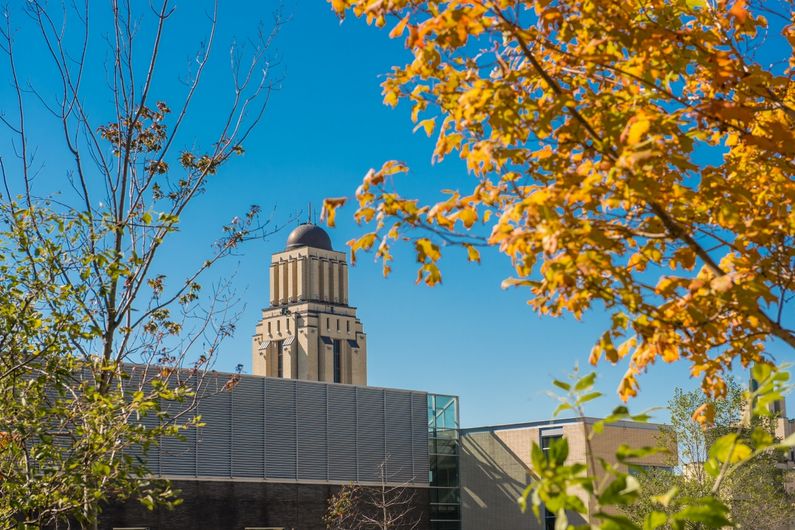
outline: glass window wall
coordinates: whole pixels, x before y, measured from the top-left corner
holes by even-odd
[[[459,432],[458,397],[428,394],[428,424],[430,465],[429,470],[430,494],[430,511],[431,529],[436,530],[461,530],[460,516],[459,451]]]

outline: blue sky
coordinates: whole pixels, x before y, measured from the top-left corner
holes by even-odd
[[[200,261],[223,225],[255,203],[275,212],[274,222],[281,224],[311,203],[318,208],[326,196],[351,196],[367,170],[389,159],[403,160],[413,171],[396,182],[401,193],[432,199],[440,188],[466,189],[470,182],[462,165],[456,159],[434,167],[430,162],[434,142],[419,131],[414,135],[406,106],[390,109],[382,104],[379,84],[384,73],[409,57],[399,41],[388,40],[387,32],[368,27],[360,20],[348,19],[341,25],[324,2],[292,2],[284,7],[291,19],[277,40],[281,88],[273,95],[262,122],[245,146],[245,155],[228,163],[184,217],[183,230],[166,249],[160,264],[166,274],[178,277],[190,256]],[[368,336],[369,384],[460,395],[462,424],[469,426],[536,420],[549,417],[556,404],[547,396],[552,378],[565,376],[577,362],[586,369],[588,352],[606,324],[606,315],[592,311],[580,323],[572,318],[540,318],[528,308],[523,290],[500,290],[500,281],[512,273],[506,258],[494,252],[484,252],[482,265],[468,265],[461,254],[453,251],[443,262],[444,284],[433,289],[416,285],[413,257],[405,249],[397,252],[393,274],[386,280],[371,255],[363,255],[350,273],[350,301],[358,310]],[[250,340],[261,308],[267,305],[267,273],[271,254],[283,248],[290,226],[268,240],[250,242],[214,272],[216,278],[231,278],[245,307],[234,337],[224,344],[216,368],[231,371],[239,363],[250,369]],[[258,19],[268,25],[275,2],[222,4],[215,53],[184,142],[199,139],[221,119],[218,110],[229,97],[227,48],[233,41],[244,42],[255,30]],[[181,67],[202,38],[206,15],[194,2],[178,2],[164,46],[155,98],[168,101],[179,98]],[[658,365],[641,378],[641,395],[630,403],[633,411],[664,404],[675,386],[696,387],[684,363],[674,366]],[[608,396],[588,409],[591,415],[603,415],[619,402],[614,392],[626,366],[600,365],[599,387]],[[329,230],[336,249],[343,250],[345,242],[363,231],[350,220],[354,209],[350,205],[339,212],[337,229]],[[44,164],[40,187],[59,180],[57,160],[64,154],[50,146],[42,135],[38,155]],[[45,56],[33,47],[25,51],[26,74],[35,81],[47,79],[37,66]],[[102,89],[103,70],[92,70],[87,90],[96,90],[97,109],[109,102]],[[91,40],[94,57],[102,56],[102,34],[98,30]],[[30,121],[42,131],[47,127],[44,116],[33,114]],[[0,88],[0,102],[5,106],[11,95],[5,82]],[[780,361],[792,358],[784,348],[771,346]],[[0,149],[8,153],[8,141]]]

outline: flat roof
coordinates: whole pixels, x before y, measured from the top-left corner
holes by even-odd
[[[582,423],[592,424],[604,419],[593,417],[576,417],[572,418],[553,419],[485,426],[459,429],[464,434],[469,433],[530,428],[551,427]],[[666,424],[633,421],[627,420],[618,420],[607,425],[650,430],[657,430]]]
[[[364,385],[358,385],[346,383],[337,383],[305,379],[268,376],[247,373],[227,372],[210,368],[208,369],[199,369],[197,373],[201,373],[203,377],[228,378],[237,377],[251,379],[263,379],[287,381],[292,381],[300,383],[304,383],[326,385],[332,385],[380,390],[385,390],[397,392],[424,394],[446,397],[452,397],[458,399],[458,395],[444,394],[424,390]],[[148,365],[141,363],[136,363],[128,362],[123,365],[137,369],[155,369],[159,366],[155,364]],[[189,374],[193,371],[191,368],[183,367],[178,370]]]

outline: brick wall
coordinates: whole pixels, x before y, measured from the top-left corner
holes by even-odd
[[[242,530],[247,527],[273,527],[300,530],[326,530],[321,520],[325,513],[329,496],[338,491],[339,486],[320,484],[309,484],[227,481],[173,481],[174,487],[180,490],[183,503],[171,511],[164,509],[148,510],[136,501],[106,506],[102,513],[99,528],[109,530],[118,527],[143,527],[153,530]],[[427,488],[415,488],[414,500],[416,513],[422,520],[417,530],[429,530],[428,512],[429,498]]]

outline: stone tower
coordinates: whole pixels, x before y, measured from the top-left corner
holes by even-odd
[[[270,266],[270,306],[263,311],[252,340],[252,369],[256,375],[363,385],[367,385],[366,356],[366,337],[354,307],[348,305],[348,268],[344,253],[333,250],[329,236],[321,227],[308,223],[299,225],[289,236],[285,250],[274,254]]]

